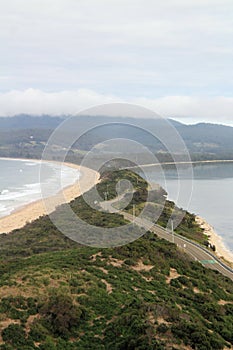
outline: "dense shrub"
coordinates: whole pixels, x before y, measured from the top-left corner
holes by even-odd
[[[31,340],[28,340],[24,329],[21,325],[16,324],[12,324],[10,325],[2,331],[2,339],[7,343],[18,349],[23,349],[23,347],[30,346],[33,350],[34,344]]]
[[[55,292],[55,294],[50,295],[49,300],[42,306],[40,310],[40,314],[44,316],[45,320],[49,323],[54,334],[65,337],[71,334],[74,327],[77,328],[82,312],[80,308],[76,305],[74,303],[72,299],[69,295],[64,294],[60,294]]]

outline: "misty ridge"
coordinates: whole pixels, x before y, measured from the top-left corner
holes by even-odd
[[[82,135],[72,147],[73,150],[78,150],[87,151],[96,145],[103,143],[107,140],[121,138],[133,140],[149,148],[151,152],[163,155],[163,160],[168,160],[165,156],[167,151],[165,146],[156,138],[152,135],[158,135],[164,131],[164,120],[160,119],[149,119],[126,117],[88,116],[78,116],[74,118],[75,122],[74,126],[64,128],[63,132],[64,138],[77,131],[77,134]],[[57,117],[46,115],[40,116],[18,115],[14,117],[0,117],[0,156],[34,156],[39,157],[47,141],[52,133],[68,116]],[[212,159],[233,159],[233,128],[229,126],[206,123],[200,123],[193,125],[186,125],[172,119],[168,119],[169,123],[175,128],[183,140],[190,153],[193,160]],[[96,148],[96,154],[105,152],[105,147]],[[126,151],[133,152],[133,148]]]

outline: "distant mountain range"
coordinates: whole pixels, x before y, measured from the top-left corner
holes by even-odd
[[[52,117],[48,115],[38,116],[33,116],[21,114],[14,117],[0,117],[0,131],[18,130],[27,129],[54,129],[62,122],[63,118],[59,117]]]
[[[116,138],[121,138],[132,139],[147,146],[154,152],[166,152],[164,145],[157,139],[144,130],[148,130],[157,135],[164,131],[164,122],[159,119],[143,119],[124,117],[86,116],[77,116],[75,127],[80,135],[87,130],[91,130],[85,133],[73,147],[84,150],[88,150],[95,145],[109,139]],[[44,144],[48,139],[53,130],[63,122],[68,117],[52,117],[48,115],[39,116],[20,115],[13,117],[0,117],[0,155],[6,155],[6,144],[13,150],[18,145],[25,150],[26,146],[28,153],[30,144],[34,144],[34,149],[38,148],[42,149]],[[200,123],[193,125],[186,125],[171,119],[169,121],[179,134],[184,141],[188,149],[194,158],[206,158],[210,159],[219,158],[233,158],[233,127],[207,123]],[[73,126],[69,132],[75,132]]]

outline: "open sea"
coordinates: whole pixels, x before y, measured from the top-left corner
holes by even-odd
[[[168,199],[173,200],[178,206],[204,218],[214,229],[216,233],[222,237],[225,245],[233,253],[233,162],[231,163],[213,163],[197,164],[193,166],[193,179],[184,167],[179,177],[174,167],[166,167],[163,174],[156,167],[143,169],[145,175],[151,182],[160,184],[168,193]]]
[[[50,162],[43,163],[43,170],[40,174],[40,163],[35,161],[27,160],[11,160],[0,158],[0,217],[8,215],[14,211],[25,205],[35,201],[41,199],[40,182],[49,184],[50,191],[49,195],[56,194],[60,189],[73,184],[79,178],[80,174],[76,169],[63,165],[62,167],[58,164]],[[62,184],[58,189],[58,183]]]

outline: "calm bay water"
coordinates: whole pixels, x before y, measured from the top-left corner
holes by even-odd
[[[150,181],[160,184],[168,192],[168,199],[175,201],[178,206],[188,210],[203,217],[213,226],[215,230],[223,239],[226,246],[233,252],[233,163],[213,163],[193,166],[193,180],[184,168],[181,172],[178,180],[177,170],[170,167],[164,170],[165,177],[156,167],[144,169],[144,173]],[[66,166],[62,166],[62,172],[59,164],[47,163],[43,168],[42,177],[40,180],[40,163],[31,161],[0,159],[0,217],[6,216],[18,208],[24,205],[37,200],[41,198],[40,187],[40,182],[49,183],[51,190],[57,191],[57,184],[61,177],[62,188],[76,182],[80,174],[77,170]]]
[[[59,164],[51,163],[45,163],[43,166],[43,171],[40,175],[40,163],[35,161],[0,159],[0,217],[8,215],[15,210],[31,202],[41,199],[40,182],[48,183],[51,190],[50,195],[56,193],[58,187],[57,185],[61,180],[62,186],[60,187],[65,187],[74,183],[79,178],[80,174],[76,169],[65,166],[61,168]]]
[[[162,173],[154,167],[155,168],[143,168],[144,172],[150,181],[159,183],[168,192],[168,199],[175,201],[179,207],[181,207],[204,218],[213,226],[215,230],[223,239],[226,246],[233,252],[233,163],[209,163],[196,165],[193,168],[193,181],[184,168],[181,172],[180,181],[178,178],[177,171],[173,168],[168,168],[164,170],[165,178],[163,178]],[[189,197],[188,193],[191,193],[190,198]]]

